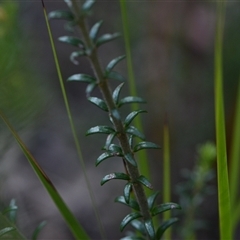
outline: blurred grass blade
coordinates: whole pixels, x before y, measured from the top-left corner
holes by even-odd
[[[220,240],[232,239],[231,222],[232,218],[231,214],[230,195],[229,191],[228,172],[227,160],[226,145],[225,127],[224,110],[223,91],[222,68],[222,45],[223,39],[224,19],[225,3],[220,1],[217,4],[217,20],[215,40],[215,87],[215,113],[216,135],[217,161],[218,187],[218,196],[219,218]]]
[[[122,20],[124,36],[126,55],[127,64],[128,72],[129,85],[130,91],[130,95],[133,96],[137,96],[136,84],[134,74],[132,62],[131,50],[130,43],[129,25],[128,21],[127,12],[126,0],[118,0],[120,1],[121,11]],[[147,155],[146,150],[144,150],[139,152],[138,157],[138,164],[140,172],[144,176],[151,181],[151,177]],[[143,133],[143,129],[142,125],[141,120],[138,116],[138,118],[134,119],[134,123],[138,130],[139,129]],[[136,104],[131,104],[132,110],[133,111],[138,110],[138,104],[134,103]],[[146,192],[148,196],[151,194],[151,190],[147,189],[146,188]]]
[[[69,209],[61,197],[48,177],[38,164],[18,135],[2,112],[0,112],[0,116],[7,126],[11,132],[32,167],[47,191],[65,220],[74,236],[78,239],[90,239],[82,227]]]
[[[44,1],[42,0],[43,10],[46,23],[49,36],[53,53],[55,63],[58,75],[59,81],[61,88],[64,101],[71,128],[77,151],[77,152],[80,162],[82,169],[89,193],[91,201],[95,215],[99,229],[101,235],[104,240],[105,238],[105,232],[96,206],[97,206],[96,202],[91,185],[89,179],[87,175],[86,169],[81,150],[80,145],[75,127],[69,105],[65,88],[61,72],[59,63],[55,46],[52,34],[47,15],[46,9],[44,3]]]
[[[167,116],[166,117],[163,130],[163,202],[166,203],[171,201],[171,190],[170,175],[171,177],[170,168],[170,145],[169,130],[169,126]],[[163,220],[166,221],[170,219],[171,217],[171,211],[167,211],[163,213]],[[164,238],[170,240],[171,238],[171,228],[170,228],[165,232],[164,237]]]

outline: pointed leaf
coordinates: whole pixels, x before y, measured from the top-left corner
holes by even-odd
[[[115,144],[112,144],[110,145],[108,150],[112,153],[113,153],[117,156],[123,156],[123,155],[121,147]]]
[[[125,201],[127,203],[129,203],[130,199],[131,192],[132,188],[132,183],[130,182],[126,184],[124,188],[124,193],[123,191],[124,195]]]
[[[143,149],[160,149],[159,145],[156,144],[151,142],[147,142],[143,141],[145,142],[141,142],[137,144],[134,148],[134,152],[136,152]]]
[[[102,185],[111,180],[114,179],[126,180],[130,180],[130,178],[127,174],[123,173],[113,173],[106,175],[101,181],[101,185]]]
[[[148,221],[147,219],[144,223],[145,227],[150,238],[150,239],[155,240],[155,232],[152,220],[150,218]]]
[[[73,46],[80,47],[84,47],[84,43],[81,39],[71,36],[62,36],[58,38],[59,41],[65,43],[69,44]]]
[[[140,211],[139,205],[138,205],[137,201],[136,201],[132,199],[129,201],[129,203],[126,202],[124,196],[120,196],[115,198],[115,202],[117,202],[125,205],[137,211]]]
[[[85,12],[89,11],[92,7],[93,5],[96,1],[94,0],[89,0],[85,1],[85,2],[82,6],[82,10]]]
[[[137,164],[135,160],[132,155],[132,153],[129,153],[124,155],[125,160],[126,160],[132,165],[136,167],[137,167]]]
[[[126,127],[128,127],[136,116],[140,113],[145,113],[148,111],[142,110],[136,110],[138,111],[134,111],[129,114],[124,121],[125,128]]]
[[[125,55],[121,56],[120,56],[110,61],[107,66],[105,70],[106,71],[106,75],[107,74],[113,70],[113,69],[116,65],[118,63],[126,57]]]
[[[148,200],[148,206],[150,210],[153,208],[155,203],[156,199],[158,196],[160,192],[161,191],[156,191],[156,192],[149,197],[148,196],[147,202]]]
[[[89,97],[88,100],[92,103],[99,107],[101,109],[107,112],[108,112],[108,108],[106,104],[102,99],[95,97]]]
[[[76,59],[77,57],[86,56],[87,55],[85,51],[83,50],[79,50],[81,51],[76,51],[71,53],[70,58],[71,61],[76,65],[80,64],[79,63]]]
[[[109,146],[113,143],[112,142],[114,139],[117,133],[115,132],[110,134],[109,134],[106,140],[106,142],[104,148],[104,149],[109,150]]]
[[[142,175],[138,177],[137,181],[145,186],[150,189],[154,189],[153,188],[151,184],[146,178],[147,177],[145,177]]]
[[[106,152],[102,154],[97,158],[95,165],[98,166],[100,163],[109,158],[112,157],[117,156],[113,153]]]
[[[122,220],[122,221],[120,225],[120,231],[124,231],[123,230],[126,226],[128,224],[135,219],[142,217],[142,215],[138,212],[133,212],[129,214]]]
[[[114,132],[116,131],[112,128],[108,126],[96,126],[91,128],[86,132],[86,136],[93,134],[101,133],[105,134],[109,134]]]
[[[33,235],[31,239],[33,240],[37,240],[39,234],[44,227],[47,223],[46,221],[42,221],[34,231]]]
[[[145,139],[145,138],[144,134],[139,131],[138,129],[133,126],[131,126],[126,129],[126,133],[130,134],[143,140]]]
[[[0,237],[4,236],[4,235],[9,233],[17,229],[13,227],[6,227],[2,229],[0,229]],[[3,237],[2,239],[4,239]]]
[[[118,104],[119,98],[120,93],[122,88],[124,84],[125,83],[121,83],[121,84],[117,86],[115,90],[113,92],[112,96],[115,103]]]
[[[48,18],[51,19],[62,19],[71,21],[74,20],[74,16],[72,12],[71,11],[63,10],[55,10],[57,11],[53,11],[48,14]]]
[[[117,72],[113,71],[109,72],[106,76],[107,79],[110,79],[120,81],[122,82],[126,80],[125,79],[122,75]]]
[[[157,239],[161,239],[162,236],[165,231],[166,230],[173,224],[178,221],[178,218],[172,218],[168,220],[164,222],[163,221],[163,225],[162,223],[161,225],[158,229],[156,234],[157,238]]]
[[[105,34],[98,38],[96,42],[96,46],[98,47],[103,44],[113,40],[121,36],[119,33],[116,33],[112,34]]]
[[[144,225],[141,221],[137,220],[133,220],[131,223],[131,225],[143,235],[146,235],[146,229]]]
[[[152,215],[154,216],[163,212],[174,209],[181,209],[180,205],[175,203],[171,203],[172,202],[168,203],[164,203],[154,207],[151,211]]]
[[[118,106],[120,107],[125,104],[136,103],[145,103],[147,102],[143,99],[139,97],[129,96],[127,97],[126,97],[120,100]]]
[[[131,150],[133,147],[133,135],[130,135],[128,140]]]
[[[90,94],[97,85],[96,83],[92,83],[88,84],[88,85],[86,89],[86,95],[88,99],[90,96]]]
[[[89,75],[85,74],[75,74],[71,76],[66,80],[69,81],[78,81],[82,82],[91,83],[95,82],[96,80],[95,78]]]
[[[97,35],[101,26],[103,22],[102,20],[100,21],[95,24],[94,24],[89,33],[89,37],[91,38],[93,42],[95,42]]]

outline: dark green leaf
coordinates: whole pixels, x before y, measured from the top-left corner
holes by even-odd
[[[116,156],[114,153],[104,152],[106,153],[101,154],[96,161],[95,165],[97,166],[106,159],[108,159],[108,158]]]
[[[123,238],[119,239],[122,240],[145,240],[145,238],[134,235],[132,236],[127,236]]]
[[[84,47],[84,43],[81,39],[71,36],[61,36],[63,37],[59,37],[58,39],[60,42],[67,43],[73,46],[80,47]]]
[[[112,70],[116,65],[118,63],[126,57],[125,55],[121,56],[120,56],[110,61],[107,66],[105,70],[106,71],[106,75],[107,74],[112,71]]]
[[[95,24],[94,25],[91,29],[89,35],[89,37],[93,40],[91,41],[95,42],[97,35],[101,26],[103,22],[102,20],[100,21]]]
[[[57,11],[53,11],[48,14],[48,18],[51,19],[62,19],[71,21],[74,20],[74,16],[71,11],[63,10],[55,10]]]
[[[146,178],[147,177],[145,177],[142,175],[138,177],[137,181],[147,187],[147,188],[152,189],[153,188],[151,184]]]
[[[144,134],[139,131],[138,129],[133,126],[129,126],[126,130],[126,133],[130,134],[143,140],[145,139],[145,138]]]
[[[130,135],[128,141],[131,148],[132,150],[133,146],[133,135]]]
[[[112,96],[115,103],[118,104],[119,98],[120,93],[122,88],[124,84],[125,83],[121,83],[121,84],[117,86],[115,90],[113,92]]]
[[[104,149],[109,150],[110,143],[111,145],[112,143],[112,142],[114,139],[117,133],[115,132],[110,134],[109,134],[106,140],[106,142],[104,148]]]
[[[115,33],[113,34],[105,34],[98,38],[96,42],[96,46],[98,47],[101,46],[101,45],[113,40],[121,36],[120,35],[119,33]]]
[[[132,153],[129,153],[124,155],[125,160],[126,160],[132,165],[136,167],[137,167],[137,164],[135,160],[132,155]]]
[[[101,185],[102,185],[111,180],[114,179],[126,180],[130,180],[130,178],[127,174],[123,173],[113,173],[106,175],[101,181]]]
[[[152,220],[150,218],[148,221],[147,219],[144,223],[145,227],[150,238],[150,239],[155,240],[155,232]]]
[[[78,81],[82,82],[91,83],[95,82],[96,80],[95,78],[89,75],[85,74],[75,74],[71,76],[66,80],[69,81]]]
[[[124,193],[125,202],[128,203],[129,203],[130,199],[131,191],[132,187],[132,183],[128,182],[130,183],[128,183],[125,185],[123,193]]]
[[[111,112],[111,116],[118,120],[121,120],[121,118],[118,110],[117,109],[113,109]]]
[[[125,79],[122,75],[117,72],[113,71],[109,72],[106,76],[107,80],[108,79],[116,80],[121,82],[125,81]]]
[[[92,103],[99,107],[101,109],[107,112],[108,112],[108,108],[106,104],[102,99],[95,97],[89,97],[88,100]]]
[[[93,5],[96,1],[94,0],[86,0],[86,1],[82,6],[82,10],[85,12],[89,11],[92,7]]]
[[[99,133],[109,134],[114,132],[115,130],[112,128],[108,126],[97,126],[90,128],[86,133],[86,135],[89,135]]]
[[[137,211],[140,211],[139,205],[138,204],[135,200],[131,199],[128,204],[127,201],[126,203],[124,196],[120,196],[115,198],[115,202],[117,202],[125,205]]]
[[[143,149],[158,149],[160,148],[159,145],[156,144],[151,142],[147,142],[143,141],[145,142],[141,142],[137,144],[134,148],[134,152],[136,152]]]
[[[35,230],[32,237],[32,240],[37,240],[39,234],[43,228],[47,223],[46,221],[42,221]]]
[[[139,97],[129,96],[126,97],[120,100],[118,106],[120,107],[125,104],[138,103],[145,103],[147,102],[143,99]]]
[[[154,216],[163,212],[174,209],[181,209],[180,205],[175,203],[171,203],[172,202],[168,203],[164,203],[154,207],[151,211],[152,215]]]
[[[9,233],[15,230],[15,228],[13,227],[6,227],[2,229],[0,229],[0,237],[4,236],[4,235]],[[5,238],[0,238],[3,239]]]
[[[133,212],[129,214],[122,220],[122,221],[120,225],[120,230],[123,231],[123,230],[126,226],[128,224],[135,219],[142,217],[142,215],[138,212]]]
[[[140,113],[145,113],[148,111],[142,110],[136,110],[138,111],[134,111],[129,114],[124,121],[125,128],[126,127],[128,127],[136,116]]]
[[[80,64],[79,63],[76,59],[77,57],[86,56],[86,52],[84,50],[81,50],[79,51],[72,52],[71,56],[70,54],[70,60],[76,65]]]
[[[9,207],[5,208],[2,212],[3,216],[4,215],[8,213],[9,219],[12,223],[15,223],[16,221],[16,214],[18,207],[17,208],[15,199],[12,199],[10,202]]]
[[[156,234],[157,238],[157,239],[161,239],[162,236],[165,231],[166,230],[173,224],[178,221],[178,218],[172,218],[168,220],[164,222],[163,221],[163,225],[162,223],[161,225],[158,229]]]
[[[110,145],[108,150],[112,153],[113,153],[117,156],[123,156],[121,147],[119,147],[119,146],[115,144],[112,144]]]
[[[148,206],[151,211],[154,206],[156,199],[160,192],[161,191],[156,191],[155,193],[148,197],[147,202],[148,200]]]
[[[137,220],[133,220],[131,223],[132,226],[143,235],[146,235],[146,227],[145,229],[144,225],[141,221]]]
[[[77,21],[69,21],[71,22],[66,22],[64,25],[64,29],[70,32],[74,33],[74,28],[77,24]]]
[[[90,95],[90,94],[97,85],[96,83],[92,83],[88,84],[88,85],[86,89],[86,95],[89,99]]]

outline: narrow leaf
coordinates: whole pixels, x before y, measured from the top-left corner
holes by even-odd
[[[112,96],[115,103],[118,104],[119,98],[120,93],[124,84],[125,83],[121,83],[121,84],[117,86],[115,90],[113,92]]]
[[[105,70],[106,71],[106,75],[107,74],[113,70],[113,69],[116,65],[117,64],[127,56],[124,55],[122,56],[120,56],[110,61],[107,66]]]
[[[88,100],[92,103],[97,106],[101,109],[107,112],[108,112],[108,108],[106,104],[102,99],[95,97],[89,97]]]
[[[78,81],[82,82],[91,83],[95,82],[96,80],[95,78],[89,75],[85,74],[75,74],[71,76],[66,80],[69,81]]]
[[[146,178],[147,177],[145,177],[142,175],[138,177],[137,181],[145,186],[150,189],[154,189],[153,188],[151,184]]]
[[[124,193],[125,202],[128,203],[129,203],[130,199],[131,192],[132,188],[132,183],[130,182],[125,185],[123,193]]]
[[[89,37],[91,38],[93,42],[95,42],[97,35],[101,26],[103,22],[102,20],[100,21],[95,24],[94,24],[89,33]]]
[[[129,114],[124,121],[125,128],[126,127],[128,127],[136,116],[140,113],[145,113],[148,111],[142,110],[136,110],[138,111],[134,111]]]
[[[87,12],[91,9],[93,5],[96,1],[94,0],[89,0],[85,1],[85,2],[82,6],[82,10],[85,12]]]
[[[133,126],[129,126],[126,130],[126,133],[130,134],[143,140],[145,139],[145,138],[144,134],[139,131],[138,129]]]
[[[140,211],[139,205],[138,205],[137,201],[136,201],[132,199],[129,201],[129,203],[126,202],[124,196],[120,196],[115,198],[115,202],[117,202],[125,205],[137,211]]]
[[[131,220],[131,225],[138,231],[143,235],[146,235],[146,229],[144,225],[141,221],[137,220],[133,220],[132,222]]]
[[[71,36],[61,36],[63,37],[59,37],[58,40],[61,42],[69,44],[73,46],[80,47],[84,47],[84,43],[81,39]]]
[[[148,221],[147,219],[144,223],[145,227],[150,238],[150,239],[155,240],[155,232],[152,220],[150,218]]]
[[[132,155],[132,153],[129,153],[124,155],[124,159],[126,160],[132,165],[136,167],[137,167],[137,164],[135,160]]]
[[[161,225],[158,229],[156,234],[157,238],[157,239],[161,239],[162,236],[165,231],[173,224],[178,221],[178,218],[172,218],[166,221],[162,224]]]
[[[134,235],[132,236],[127,236],[123,238],[119,239],[122,240],[145,240],[145,238]]]
[[[97,85],[96,83],[92,83],[88,84],[88,85],[86,89],[86,95],[89,99],[90,95],[90,94],[94,89]]]
[[[111,180],[114,179],[126,180],[130,180],[130,178],[127,174],[123,173],[113,173],[106,175],[101,181],[101,185],[102,185]]]
[[[115,132],[110,134],[109,134],[106,140],[106,142],[104,148],[104,149],[109,150],[109,146],[113,143],[112,142],[114,139],[117,133]]]
[[[123,155],[121,147],[115,144],[112,144],[110,145],[108,150],[112,153],[113,153],[117,156],[123,156]]]
[[[6,227],[0,230],[0,237],[1,237],[15,230],[15,228],[13,227]]]
[[[137,144],[134,148],[134,152],[136,152],[143,149],[160,149],[159,145],[156,144],[151,142],[147,142],[143,141],[145,142],[141,142]]]
[[[108,79],[116,80],[121,82],[125,81],[125,79],[122,75],[117,72],[113,71],[109,72],[106,76],[107,80]]]
[[[151,212],[153,216],[154,216],[163,212],[174,209],[181,209],[180,205],[175,203],[171,203],[172,202],[168,203],[164,203],[154,207]]]
[[[42,221],[35,230],[32,237],[32,240],[37,240],[38,237],[41,231],[47,223],[46,221]]]
[[[96,42],[96,46],[98,47],[101,46],[101,45],[116,39],[117,38],[121,36],[119,33],[116,33],[112,34],[105,34],[98,38]]]
[[[74,20],[74,16],[71,11],[63,10],[55,10],[57,11],[53,11],[48,14],[48,18],[51,19],[62,19],[71,21]]]
[[[95,165],[98,166],[100,163],[109,158],[112,157],[117,156],[113,153],[106,152],[102,154],[97,158]]]
[[[80,64],[79,63],[76,59],[77,57],[86,56],[86,52],[83,50],[79,50],[81,51],[76,51],[71,53],[70,58],[71,61],[76,65]]]
[[[112,128],[108,126],[97,126],[90,128],[86,133],[87,136],[93,134],[101,133],[105,134],[109,134],[114,132],[116,131]]]
[[[120,225],[120,231],[124,231],[123,230],[126,226],[127,225],[132,221],[135,219],[142,217],[142,215],[138,212],[133,212],[129,214],[122,220],[122,221]]]
[[[145,103],[147,102],[143,99],[139,97],[129,96],[127,97],[126,97],[120,100],[118,106],[120,107],[125,104],[138,103]]]
[[[148,196],[147,202],[148,200],[148,206],[151,211],[152,209],[153,208],[157,198],[160,192],[161,191],[156,191],[156,192],[149,197]]]

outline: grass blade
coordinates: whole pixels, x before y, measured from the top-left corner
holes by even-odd
[[[75,143],[78,155],[83,172],[85,181],[86,181],[87,186],[92,204],[95,215],[99,229],[101,235],[104,240],[105,238],[105,232],[96,206],[97,206],[95,198],[93,192],[86,170],[85,163],[83,159],[82,153],[77,135],[77,134],[70,109],[66,92],[61,72],[59,63],[55,46],[53,39],[52,34],[47,15],[46,9],[44,3],[44,1],[42,0],[43,10],[46,23],[50,40],[54,58],[55,63],[62,92],[63,97],[65,104],[70,125]]]
[[[217,22],[215,40],[215,97],[215,113],[216,135],[217,161],[218,188],[218,198],[219,218],[220,240],[232,239],[231,222],[232,219],[231,214],[231,208],[229,188],[227,159],[226,146],[225,124],[224,109],[223,93],[222,66],[222,45],[223,39],[224,17],[225,3],[220,1],[217,4]]]
[[[56,206],[65,220],[74,236],[78,239],[90,239],[82,227],[69,209],[48,177],[42,169],[38,164],[18,135],[2,112],[0,112],[0,116],[7,126],[12,134],[19,145],[22,151],[28,160],[33,169],[43,185],[47,191],[54,202]]]

